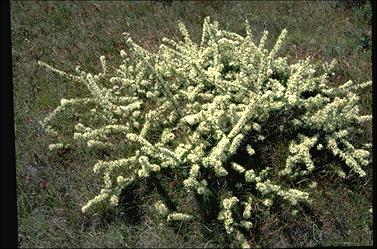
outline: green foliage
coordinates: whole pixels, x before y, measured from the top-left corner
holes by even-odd
[[[335,2],[336,3],[336,7],[351,8],[359,8],[365,6],[366,3],[370,1],[364,0],[343,0]]]
[[[363,33],[360,37],[359,42],[359,46],[358,46],[361,50],[365,50],[365,51],[371,48],[371,41],[367,34]]]
[[[248,232],[256,221],[252,212],[287,205],[296,206],[303,202],[310,202],[310,190],[316,187],[313,176],[315,170],[321,166],[314,163],[313,154],[330,153],[344,164],[335,171],[343,178],[347,173],[362,177],[366,175],[363,167],[369,164],[368,144],[362,149],[355,148],[350,139],[351,134],[357,132],[359,125],[371,120],[371,115],[361,115],[358,106],[359,97],[353,90],[369,86],[371,82],[356,85],[351,80],[336,88],[327,85],[334,63],[323,63],[322,68],[318,68],[307,58],[291,65],[286,58],[277,56],[287,31],[283,30],[271,51],[264,48],[269,34],[266,30],[258,43],[254,42],[250,26],[246,22],[246,36],[218,29],[220,25],[205,18],[200,44],[193,43],[185,26],[179,22],[179,28],[183,36],[183,41],[175,41],[165,38],[157,53],[149,52],[138,45],[125,33],[129,51],[120,51],[123,62],[115,71],[111,70],[104,56],[100,57],[102,71],[97,74],[88,73],[76,66],[76,74],[69,74],[41,62],[38,63],[70,80],[85,85],[91,94],[80,98],[62,99],[60,104],[42,123],[48,133],[56,139],[57,143],[50,145],[50,149],[63,149],[76,142],[84,143],[90,149],[110,155],[94,164],[94,173],[103,176],[103,187],[99,194],[82,207],[83,212],[95,213],[117,206],[122,195],[132,183],[169,174],[174,172],[180,182],[178,186],[204,199],[216,199],[219,210],[217,215],[225,230],[240,246],[249,247]],[[262,160],[263,145],[272,135],[285,138],[289,152],[280,152],[287,156],[280,168],[272,168],[267,162]],[[155,206],[158,212],[169,222],[197,219],[199,214],[178,206],[170,205],[162,198]],[[73,124],[69,132],[61,133],[59,126]],[[227,191],[218,191],[218,182],[229,186]],[[277,122],[271,125],[271,117],[278,117]]]

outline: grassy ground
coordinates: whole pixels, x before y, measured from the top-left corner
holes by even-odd
[[[282,53],[291,55],[290,60],[294,61],[310,56],[315,60],[330,61],[333,57],[338,60],[334,82],[341,83],[349,79],[359,83],[371,79],[372,68],[370,43],[371,33],[370,6],[352,7],[334,2],[174,2],[170,6],[151,2],[21,2],[11,1],[12,43],[16,141],[19,242],[21,247],[225,247],[228,240],[215,223],[210,228],[199,222],[173,227],[160,224],[149,208],[155,197],[156,193],[145,185],[134,189],[127,194],[128,204],[104,216],[86,217],[80,211],[80,206],[95,195],[100,187],[100,182],[92,174],[92,167],[97,158],[95,153],[88,153],[79,148],[57,153],[48,153],[47,146],[51,142],[37,122],[57,106],[61,98],[86,94],[85,89],[39,67],[36,61],[41,60],[71,73],[78,64],[86,71],[96,71],[100,70],[99,55],[106,55],[115,66],[120,60],[118,51],[126,46],[121,33],[126,31],[145,48],[155,50],[163,37],[179,39],[176,21],[181,19],[191,32],[194,40],[198,41],[204,17],[209,15],[220,22],[221,27],[241,34],[245,33],[241,24],[246,17],[251,24],[256,38],[260,38],[264,28],[271,33],[271,44],[283,28],[287,28],[289,33]],[[372,245],[372,215],[369,211],[372,205],[372,169],[367,169],[368,177],[364,180],[342,180],[331,175],[318,174],[319,185],[312,196],[314,201],[311,210],[294,219],[281,212],[264,214],[253,239],[259,246],[272,247],[350,245]],[[372,113],[371,88],[362,93],[361,109],[365,113]],[[359,141],[371,141],[371,126],[367,126]],[[191,202],[190,196],[177,192],[184,202]],[[277,156],[278,147],[271,147],[272,156]],[[141,202],[140,209],[131,202]]]

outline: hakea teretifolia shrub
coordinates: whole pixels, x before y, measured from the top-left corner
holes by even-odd
[[[328,81],[334,63],[324,63],[320,69],[308,59],[290,65],[285,57],[278,57],[277,53],[288,31],[283,30],[271,51],[264,47],[269,32],[265,31],[259,43],[255,43],[247,21],[245,37],[218,28],[218,22],[210,23],[210,18],[205,18],[200,44],[193,43],[184,25],[179,22],[179,28],[183,35],[183,41],[178,42],[165,38],[156,53],[152,53],[139,46],[125,33],[130,52],[120,51],[123,62],[116,70],[110,70],[104,56],[100,58],[103,71],[97,74],[88,73],[77,67],[76,74],[68,74],[42,62],[38,63],[71,80],[85,85],[90,93],[85,98],[61,99],[61,105],[41,122],[47,131],[57,139],[58,143],[50,145],[50,149],[57,149],[67,146],[67,134],[59,133],[57,120],[68,110],[74,111],[76,115],[72,139],[83,142],[90,148],[113,148],[125,146],[127,153],[115,156],[110,160],[99,160],[94,166],[94,172],[102,176],[104,181],[102,191],[81,208],[83,212],[95,212],[118,205],[120,195],[131,183],[172,170],[187,174],[181,185],[187,190],[205,196],[211,193],[211,183],[217,179],[225,181],[237,181],[229,184],[251,191],[230,191],[218,197],[220,210],[218,220],[224,224],[225,230],[243,246],[249,246],[243,231],[252,228],[252,206],[259,204],[268,208],[277,200],[295,205],[310,201],[308,192],[291,184],[306,178],[306,190],[316,185],[311,174],[317,166],[312,159],[312,153],[331,153],[346,165],[350,173],[362,177],[366,174],[363,167],[370,163],[370,154],[366,149],[372,145],[366,143],[364,149],[356,148],[350,141],[350,134],[365,122],[371,120],[372,116],[359,114],[357,90],[372,83],[354,84],[351,80],[335,88],[329,87]],[[253,161],[261,151],[257,148],[271,132],[283,134],[288,140],[288,153],[284,166],[275,168],[260,161]],[[162,200],[154,206],[168,221],[189,220],[195,217],[196,213],[186,213],[182,210],[170,210]],[[283,121],[271,131],[270,118],[273,114]],[[344,172],[340,167],[337,171],[343,177]]]

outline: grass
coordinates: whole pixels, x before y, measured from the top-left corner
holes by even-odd
[[[92,166],[99,156],[94,152],[88,152],[79,147],[57,153],[48,153],[47,146],[51,141],[41,128],[38,122],[57,106],[61,98],[86,95],[85,87],[67,81],[39,67],[36,61],[41,60],[71,73],[78,64],[86,71],[100,71],[99,56],[104,54],[114,66],[120,62],[119,50],[126,48],[122,33],[127,32],[142,46],[153,51],[157,49],[162,37],[180,39],[176,23],[179,19],[185,23],[195,41],[199,41],[204,16],[218,20],[222,28],[242,34],[246,34],[241,24],[245,18],[249,20],[256,38],[260,38],[264,29],[270,32],[269,47],[283,28],[288,28],[288,36],[281,53],[290,56],[290,62],[310,56],[316,61],[329,61],[333,58],[338,60],[334,82],[341,83],[349,79],[358,82],[370,81],[372,72],[371,49],[365,49],[365,40],[371,39],[370,3],[361,8],[347,8],[334,2],[236,2],[183,2],[175,1],[170,5],[153,2],[32,2],[11,1],[11,18],[16,143],[19,247],[224,247],[229,242],[217,222],[207,225],[200,221],[172,226],[163,225],[153,214],[150,208],[157,194],[155,189],[145,184],[130,190],[125,196],[125,204],[112,212],[102,216],[84,217],[80,211],[81,205],[96,194],[101,184],[92,173]],[[261,222],[253,234],[255,243],[263,247],[372,245],[372,215],[369,211],[372,205],[372,169],[368,169],[367,180],[342,180],[334,176],[321,173],[317,176],[319,184],[312,197],[313,203],[311,209],[301,210],[295,219],[286,215],[290,210],[260,214]],[[364,113],[372,113],[372,95],[369,89],[362,93],[361,108]],[[266,150],[274,156],[271,160],[277,164],[283,162],[279,152],[285,146],[277,144]],[[177,191],[173,195],[180,199],[184,205],[193,201],[193,196]],[[372,129],[368,125],[358,139],[362,142],[370,141]],[[166,186],[174,186],[174,179],[166,179]],[[135,205],[136,201],[141,203],[140,209]]]

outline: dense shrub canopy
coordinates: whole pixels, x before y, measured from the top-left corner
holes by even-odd
[[[308,190],[316,184],[311,176],[317,165],[312,161],[313,153],[330,153],[342,161],[350,172],[361,177],[366,176],[363,167],[369,164],[368,144],[362,149],[355,148],[349,139],[350,135],[362,123],[372,119],[370,115],[361,115],[357,105],[359,98],[353,90],[372,84],[369,82],[357,85],[350,81],[336,88],[330,88],[327,83],[333,63],[324,63],[322,68],[318,68],[308,59],[290,65],[285,57],[278,57],[277,53],[287,33],[284,29],[270,51],[264,47],[269,32],[265,31],[259,43],[255,43],[247,22],[245,37],[219,29],[217,22],[210,23],[208,16],[204,21],[200,44],[193,43],[183,23],[178,23],[183,36],[183,41],[164,40],[157,53],[149,52],[140,47],[125,33],[131,53],[120,51],[123,62],[114,72],[107,66],[105,58],[101,57],[103,71],[97,74],[87,73],[76,67],[77,74],[73,75],[58,70],[42,62],[40,64],[72,80],[86,85],[91,94],[86,97],[62,100],[60,105],[42,123],[48,132],[60,142],[50,145],[51,150],[68,146],[70,136],[92,148],[126,148],[123,155],[116,154],[111,160],[100,160],[94,166],[94,172],[104,177],[104,186],[99,194],[82,207],[82,212],[95,212],[117,205],[122,190],[135,181],[174,170],[183,175],[182,186],[187,190],[203,196],[214,196],[211,185],[216,181],[227,182],[236,187],[218,196],[220,211],[217,218],[224,224],[226,232],[231,235],[243,246],[249,246],[243,232],[253,227],[252,207],[256,205],[267,208],[277,202],[286,202],[292,205],[310,201]],[[278,169],[258,159],[261,145],[271,134],[286,138],[290,148],[284,164]],[[161,199],[155,206],[159,213],[169,221],[193,219],[197,214],[178,210],[170,210]],[[76,115],[73,135],[58,133],[59,119],[67,110],[75,110]],[[344,176],[344,171],[339,168],[339,175]],[[303,180],[305,184],[293,184]]]

